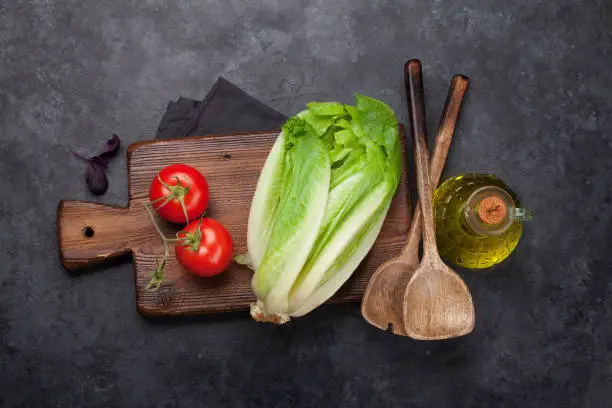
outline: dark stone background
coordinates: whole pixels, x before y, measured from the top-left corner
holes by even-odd
[[[608,407],[612,405],[612,251],[611,247],[612,9],[610,1],[482,1],[276,1],[128,0],[118,1],[0,0],[0,405],[8,407],[172,407],[176,406],[329,407]],[[467,337],[444,342],[418,342],[377,331],[361,319],[357,305],[327,306],[285,327],[256,324],[244,314],[183,320],[146,321],[135,311],[132,266],[126,264],[75,277],[65,272],[58,262],[55,220],[58,200],[68,198],[124,204],[128,195],[124,153],[111,164],[111,190],[101,199],[90,197],[83,184],[84,167],[64,146],[92,154],[115,131],[127,143],[152,138],[167,101],[181,96],[202,98],[220,74],[284,114],[295,113],[312,99],[351,102],[354,91],[380,98],[392,105],[403,122],[407,119],[402,83],[402,65],[407,58],[422,59],[431,133],[436,127],[451,74],[463,73],[471,78],[471,86],[446,171],[447,176],[466,171],[492,171],[513,186],[536,215],[510,262],[489,273],[463,273],[472,291],[477,313],[476,331]]]

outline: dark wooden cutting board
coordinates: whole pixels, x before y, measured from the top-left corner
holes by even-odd
[[[163,245],[142,203],[148,200],[148,189],[157,172],[170,163],[185,163],[198,169],[207,179],[210,189],[210,199],[207,216],[218,220],[225,225],[233,238],[235,255],[246,252],[247,221],[252,198],[261,169],[279,132],[254,133],[206,136],[160,141],[148,141],[131,144],[128,149],[129,204],[126,208],[81,201],[62,200],[59,205],[57,223],[61,262],[67,270],[74,271],[132,253],[134,263],[137,307],[143,315],[175,315],[202,314],[246,310],[255,299],[250,286],[252,272],[245,267],[232,263],[228,270],[214,278],[202,278],[191,275],[175,259],[173,246],[166,267],[167,282],[158,291],[152,292],[145,288],[154,269],[156,257],[162,255]],[[342,302],[359,301],[374,270],[384,261],[398,254],[405,241],[411,213],[407,190],[406,169],[404,164],[400,185],[377,241],[359,268],[331,301]],[[168,237],[174,234],[179,228],[158,219]],[[405,159],[404,130],[400,127],[403,153]]]

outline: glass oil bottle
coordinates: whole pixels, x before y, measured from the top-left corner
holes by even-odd
[[[489,268],[501,262],[509,256],[517,246],[522,234],[524,220],[531,218],[530,212],[522,208],[515,193],[501,180],[492,175],[480,174],[468,174],[454,177],[444,182],[434,193],[434,203],[436,238],[439,252],[444,259],[462,267],[473,269]]]

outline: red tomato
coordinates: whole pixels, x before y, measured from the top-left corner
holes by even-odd
[[[208,218],[204,218],[192,222],[177,234],[177,238],[184,240],[176,243],[175,249],[175,253],[178,260],[183,266],[191,272],[199,276],[208,277],[216,275],[224,271],[229,265],[232,260],[233,252],[233,244],[232,239],[228,231],[218,221]]]
[[[192,167],[184,164],[171,164],[161,170],[151,183],[149,194],[149,199],[156,211],[166,220],[176,223],[184,223],[197,218],[206,210],[209,198],[209,189],[207,181],[202,174]],[[187,215],[188,220],[185,219],[185,211]]]

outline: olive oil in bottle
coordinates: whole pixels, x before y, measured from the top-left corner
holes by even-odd
[[[506,259],[516,247],[522,234],[522,222],[530,217],[529,212],[521,208],[516,194],[501,180],[492,175],[478,174],[468,174],[455,177],[446,181],[435,191],[433,200],[435,216],[435,224],[437,245],[441,256],[448,261],[465,268],[476,269],[488,268]]]

